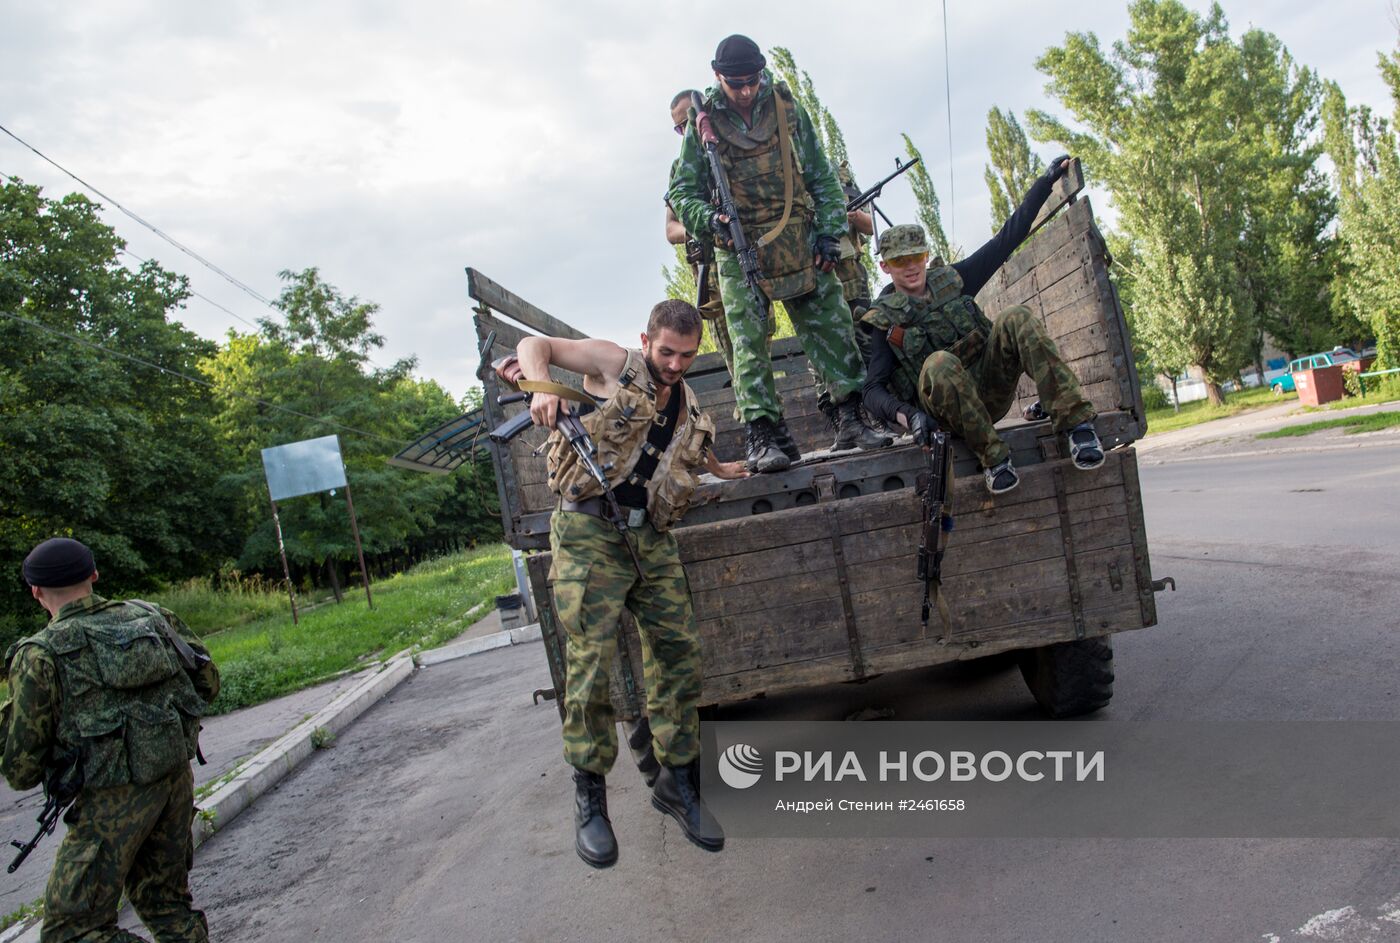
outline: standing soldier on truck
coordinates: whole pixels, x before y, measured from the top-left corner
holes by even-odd
[[[759,472],[779,471],[802,457],[784,421],[765,339],[766,304],[783,300],[807,356],[836,403],[838,425],[833,450],[882,447],[889,441],[864,425],[858,415],[864,374],[841,284],[833,272],[841,257],[840,243],[847,226],[845,203],[839,182],[819,144],[810,117],[783,83],[774,80],[757,45],[747,37],[735,34],[722,41],[711,64],[717,82],[702,102],[704,118],[697,112],[686,133],[668,199],[691,236],[715,241],[721,294],[734,351],[735,403],[746,426],[745,447],[748,467]],[[731,219],[711,202],[713,181],[700,131],[702,120],[712,126],[719,161],[727,178],[742,229],[756,250],[761,274],[755,278],[765,298],[757,298],[736,254]]]
[[[1020,483],[1008,448],[993,426],[1010,409],[1021,373],[1030,374],[1057,432],[1067,433],[1073,467],[1088,471],[1106,460],[1094,427],[1095,411],[1042,323],[1027,307],[1016,304],[989,320],[973,298],[1025,238],[1056,180],[1068,170],[1070,158],[1056,158],[996,235],[968,258],[948,266],[940,257],[929,261],[930,250],[922,227],[908,223],[889,228],[879,238],[880,267],[893,278],[861,320],[868,344],[867,378],[863,394],[868,409],[879,419],[911,429],[917,442],[926,443],[939,423],[964,439],[982,464],[988,491],[1003,494]]]
[[[735,380],[732,344],[726,323],[712,241],[691,240],[667,198],[665,228],[667,241],[673,245],[684,245],[686,249],[686,261],[690,264],[697,290],[696,305],[725,364],[733,384]],[[671,102],[670,113],[675,131],[679,134],[685,134],[693,89],[686,89],[676,93]],[[775,320],[770,318],[768,322],[768,340],[770,344],[775,330]],[[668,186],[673,182],[679,159],[672,163]]]
[[[551,520],[551,580],[556,611],[567,637],[563,735],[565,760],[574,767],[576,851],[588,865],[605,868],[617,862],[618,850],[607,807],[605,779],[618,754],[617,736],[608,676],[617,646],[618,620],[624,607],[634,616],[641,640],[653,750],[661,768],[652,792],[652,805],[675,819],[692,842],[712,852],[723,848],[724,832],[699,795],[699,724],[697,704],[701,693],[700,643],[686,578],[671,529],[685,514],[702,468],[721,478],[745,477],[741,462],[720,463],[712,451],[714,427],[682,377],[698,353],[702,319],[693,305],[673,298],[654,306],[639,349],[625,349],[607,340],[529,336],[520,341],[515,357],[501,362],[496,371],[507,383],[549,382],[551,364],[583,376],[584,393],[599,405],[581,419],[626,521],[621,533],[610,521],[603,486],[587,472],[570,443],[556,431],[546,443],[550,488],[561,497]],[[553,430],[562,402],[558,395],[536,387],[529,408],[536,424]]]

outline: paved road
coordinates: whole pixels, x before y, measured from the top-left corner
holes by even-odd
[[[603,873],[583,867],[572,852],[570,782],[560,756],[554,707],[530,705],[529,691],[549,681],[540,647],[528,645],[421,671],[201,850],[194,883],[217,940],[470,941],[843,940],[1247,941],[1400,939],[1400,842],[1389,840],[880,840],[843,842],[734,840],[720,856],[696,850],[650,807],[638,777],[620,763],[610,782],[610,802],[623,851],[619,866]],[[1176,576],[1180,592],[1159,595],[1160,627],[1117,637],[1117,694],[1107,714],[1115,718],[1400,718],[1400,595],[1394,577],[1400,570],[1400,447],[1399,443],[1353,450],[1145,465],[1142,471],[1154,574]],[[1034,716],[1018,673],[1004,660],[988,660],[756,702],[729,709],[725,718],[840,718],[863,706],[891,708],[900,719],[959,717],[998,719]]]

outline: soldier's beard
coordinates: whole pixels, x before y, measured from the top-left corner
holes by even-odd
[[[653,363],[650,356],[644,356],[644,361],[653,380],[659,385],[673,387],[679,383],[684,374],[678,374],[675,380],[669,383],[664,380],[662,371]]]

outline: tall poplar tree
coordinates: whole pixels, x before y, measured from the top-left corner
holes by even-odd
[[[987,114],[986,140],[989,163],[984,166],[984,177],[990,196],[992,213],[991,228],[994,235],[1015,210],[1030,187],[1044,171],[1045,165],[1031,150],[1027,137],[1012,111],[993,107]]]

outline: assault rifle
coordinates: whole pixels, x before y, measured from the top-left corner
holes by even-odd
[[[612,465],[601,466],[597,459],[597,448],[577,414],[561,407],[557,412],[555,427],[573,449],[584,469],[602,488],[602,504],[606,519],[619,534],[630,555],[638,577],[645,577],[640,560],[628,535],[629,527],[627,519],[607,478],[607,472],[612,470]],[[509,442],[533,424],[532,414],[527,409],[491,431],[488,437],[499,443]],[[499,396],[496,403],[503,405],[522,401],[528,404],[532,398],[532,392],[527,389]],[[567,391],[573,399],[579,397],[575,391],[555,384],[521,380],[519,384],[533,386],[544,392]],[[498,369],[514,355],[509,355],[492,363],[493,369]]]
[[[8,867],[7,873],[13,873],[26,859],[45,835],[53,832],[60,818],[67,807],[77,796],[83,786],[84,780],[78,752],[69,751],[56,756],[46,773],[43,784],[46,803],[38,817],[39,829],[28,842],[14,840],[10,843],[20,851]]]
[[[884,186],[920,162],[921,158],[917,157],[907,163],[903,163],[896,157],[896,170],[873,186],[855,196],[848,195],[848,201],[846,207],[848,213],[862,209],[868,205],[881,216],[887,226],[893,225],[889,218],[874,204],[874,200],[880,197]]]
[[[946,433],[936,429],[932,434],[930,445],[924,447],[927,466],[925,472],[918,477],[917,487],[921,494],[923,513],[920,540],[917,556],[917,577],[925,583],[921,613],[923,631],[927,631],[931,605],[930,599],[932,588],[940,582],[943,556],[942,535],[953,528],[953,517],[946,512],[950,454]]]
[[[760,284],[762,274],[756,247],[751,244],[745,235],[725,170],[717,150],[718,138],[713,128],[710,115],[703,109],[703,100],[698,92],[692,92],[692,104],[696,112],[695,120],[698,137],[706,152],[719,212],[727,217],[730,239],[756,306],[761,327],[766,324],[768,303]],[[707,269],[701,268],[700,277],[707,275]]]

